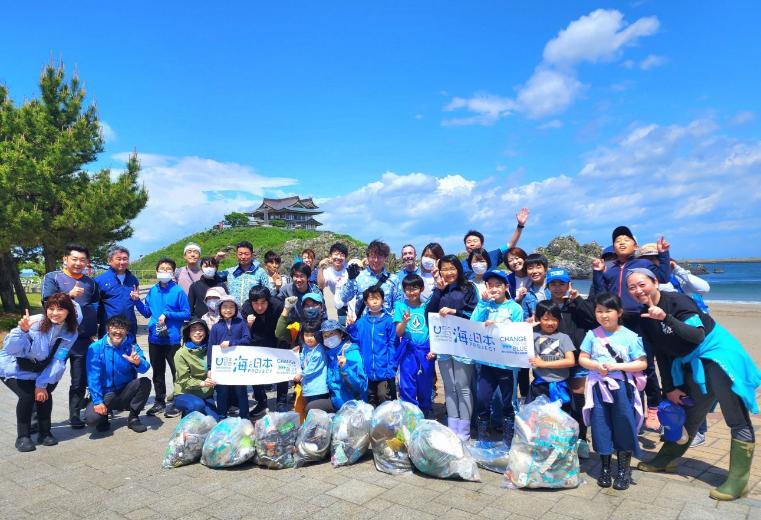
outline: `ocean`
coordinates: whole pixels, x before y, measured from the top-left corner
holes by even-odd
[[[761,303],[761,261],[752,263],[726,263],[704,264],[709,271],[709,274],[698,275],[709,283],[711,287],[710,292],[704,295],[705,302],[738,303]],[[574,287],[584,294],[588,293],[592,280],[573,280]],[[714,270],[724,270],[720,273],[713,272]]]

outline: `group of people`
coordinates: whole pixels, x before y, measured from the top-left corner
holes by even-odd
[[[437,376],[443,384],[447,425],[465,442],[475,430],[478,441],[490,439],[490,427],[500,431],[508,448],[513,438],[516,405],[544,395],[556,401],[579,423],[578,454],[588,458],[587,427],[591,427],[592,444],[602,461],[598,485],[623,490],[630,486],[630,456],[640,456],[638,435],[642,426],[658,431],[657,407],[662,397],[686,410],[685,435],[677,442],[665,442],[653,460],[638,464],[642,471],[675,471],[677,459],[703,434],[705,416],[718,402],[732,434],[730,469],[726,482],[710,492],[713,499],[732,500],[746,492],[755,439],[748,413],[758,411],[755,394],[761,374],[737,340],[713,320],[700,296],[708,285],[671,261],[668,242],[639,245],[629,227],[618,226],[611,235],[612,243],[593,264],[592,289],[585,299],[574,288],[565,269],[550,266],[545,256],[516,247],[529,215],[525,208],[517,214],[517,228],[504,246],[488,251],[481,233],[471,230],[463,237],[467,259],[445,253],[440,243],[428,243],[419,254],[410,243],[401,249],[402,270],[392,274],[387,269],[390,247],[378,239],[368,244],[364,260],[349,259],[346,245],[337,241],[322,261],[308,248],[284,275],[279,254],[268,250],[260,264],[249,241],[235,245],[236,265],[222,271],[218,266],[225,253],[202,257],[199,245],[190,243],[184,249],[185,265],[178,269],[173,259],[163,258],[156,263],[156,282],[142,299],[138,280],[130,273],[128,249],[116,245],[108,252],[109,269],[93,279],[85,274],[90,252],[80,245],[67,245],[62,270],[46,274],[42,285],[43,315],[25,315],[6,338],[0,356],[0,378],[17,396],[17,450],[34,451],[32,416],[37,416],[38,443],[48,446],[58,443],[51,432],[52,393],[70,361],[69,422],[72,428],[92,427],[107,432],[111,411],[129,411],[128,428],[140,433],[146,429],[139,416],[154,389],[154,403],[147,413],[172,417],[198,411],[218,419],[232,415],[255,419],[269,408],[266,386],[234,386],[218,384],[210,377],[212,349],[246,345],[297,349],[301,368],[293,381],[275,384],[275,411],[290,410],[289,388],[296,384],[306,409],[338,410],[347,400],[361,399],[375,405],[398,398],[416,404],[430,418]],[[481,321],[488,327],[500,322],[529,321],[535,328],[531,370],[431,353],[428,334],[429,313]],[[148,359],[136,340],[138,312],[148,320]],[[168,403],[165,382],[167,365],[174,380],[173,400]],[[613,454],[617,454],[617,470],[611,468]],[[152,367],[153,380],[143,376]]]

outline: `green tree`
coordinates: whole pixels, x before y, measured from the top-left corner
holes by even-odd
[[[148,193],[138,180],[140,165],[136,152],[130,155],[126,171],[113,176],[109,168],[92,173],[84,167],[95,160],[104,147],[101,129],[95,104],[84,107],[85,91],[76,74],[66,83],[63,63],[56,66],[50,63],[43,69],[40,79],[40,97],[15,107],[5,88],[0,87],[0,218],[3,224],[0,234],[0,296],[6,311],[13,307],[12,286],[21,305],[25,307],[26,299],[18,279],[17,264],[21,251],[40,249],[46,271],[54,270],[67,242],[80,242],[96,251],[116,241],[132,236],[132,229],[129,224],[147,204]]]
[[[232,227],[243,227],[249,225],[249,220],[248,216],[244,213],[240,212],[232,212],[225,215],[224,218],[226,224]]]

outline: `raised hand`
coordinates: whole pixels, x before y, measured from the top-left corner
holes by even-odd
[[[254,323],[256,318],[254,314],[249,314],[246,319],[247,321],[248,326],[251,327]]]
[[[141,360],[140,356],[137,354],[134,344],[130,355],[124,354],[122,356],[135,366],[139,366]]]
[[[330,266],[331,262],[330,258],[324,258],[319,262],[318,267],[320,269],[325,269]]]
[[[661,236],[656,243],[657,249],[660,254],[669,250],[670,246],[669,242],[666,241],[665,237]]]
[[[358,276],[360,272],[360,266],[354,263],[351,263],[347,268],[347,272],[349,280],[355,280]]]
[[[648,308],[646,313],[642,313],[640,317],[648,318],[660,321],[664,320],[666,316],[666,312],[661,308],[654,304],[651,297],[649,295],[647,298],[647,304]]]
[[[25,308],[25,313],[18,323],[18,327],[24,332],[29,332],[32,324],[30,317],[29,310]]]
[[[348,326],[353,325],[356,321],[357,317],[356,316],[356,312],[352,309],[347,307],[346,326]]]
[[[275,286],[275,287],[280,288],[283,283],[281,274],[277,272],[272,275],[273,282]]]
[[[411,314],[409,309],[408,309],[403,312],[403,314],[402,319],[403,323],[407,324],[409,322],[411,318]]]
[[[595,258],[592,263],[592,267],[594,271],[599,271],[604,272],[605,270],[605,263],[602,259],[598,258]]]
[[[77,281],[74,286],[69,293],[68,293],[71,298],[76,298],[80,296],[84,293],[84,289],[79,283],[79,281]]]
[[[139,286],[135,285],[130,293],[130,296],[131,300],[136,301],[140,299]]]
[[[298,298],[297,296],[290,296],[285,298],[284,303],[284,307],[285,311],[289,311],[297,304]]]
[[[516,214],[516,219],[518,223],[519,226],[525,226],[529,216],[529,209],[524,207]]]
[[[572,282],[569,282],[569,299],[573,300],[579,296],[579,291],[574,288],[573,289]]]

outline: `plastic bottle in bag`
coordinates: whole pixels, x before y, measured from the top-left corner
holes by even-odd
[[[257,457],[256,464],[272,469],[280,469],[291,468],[295,466],[295,445],[299,430],[300,420],[299,414],[295,412],[271,412],[256,421],[254,439]]]
[[[410,458],[417,469],[428,475],[440,478],[458,477],[470,481],[480,481],[480,473],[476,462],[453,431],[445,426],[433,420],[422,420],[412,433],[408,449]]]
[[[333,419],[331,446],[331,461],[334,466],[341,466],[355,463],[364,455],[370,443],[370,426],[373,409],[371,405],[362,401],[352,400],[346,402],[336,414]]]
[[[162,467],[167,468],[178,467],[196,462],[200,460],[205,439],[210,431],[216,426],[217,422],[213,417],[207,416],[195,410],[183,418],[177,425],[171,437],[165,452]]]
[[[319,409],[314,409],[309,411],[304,422],[301,427],[296,442],[296,451],[295,458],[297,468],[307,463],[322,461],[327,455],[330,448],[333,415]]]
[[[396,400],[394,401],[387,401],[380,405],[373,413],[371,424],[371,443],[376,469],[391,474],[398,474],[412,471],[412,464],[408,456],[407,445],[412,434],[418,423],[424,419],[424,415],[418,407],[410,403]]]
[[[216,468],[232,467],[243,463],[255,457],[255,451],[253,439],[254,425],[247,419],[234,417],[222,420],[210,431],[204,443],[202,452],[201,463],[209,467]]]

